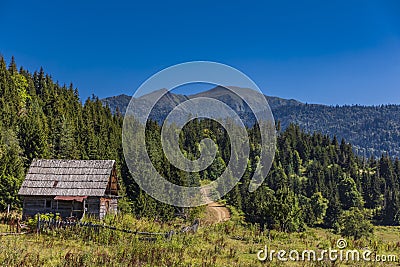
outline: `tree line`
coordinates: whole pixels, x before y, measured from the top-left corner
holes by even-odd
[[[322,226],[344,231],[344,225],[354,225],[370,229],[369,222],[385,225],[400,225],[400,160],[385,154],[378,158],[374,157],[367,158],[358,156],[354,153],[352,145],[320,133],[305,133],[299,126],[291,124],[283,130],[278,123],[276,127],[278,133],[275,158],[270,171],[262,186],[252,193],[248,193],[248,186],[260,156],[260,135],[258,125],[247,128],[250,144],[250,156],[245,173],[240,182],[224,197],[229,204],[242,212],[247,222],[260,224],[263,229],[278,229],[284,231],[300,231],[307,226]],[[181,212],[174,207],[156,201],[140,189],[127,168],[123,154],[121,137],[123,117],[117,110],[114,114],[94,95],[82,103],[77,89],[72,85],[60,85],[41,69],[32,73],[21,67],[18,69],[13,57],[8,67],[3,57],[0,57],[0,210],[4,210],[9,203],[17,207],[21,205],[17,194],[27,169],[34,158],[85,159],[116,159],[119,174],[122,178],[122,193],[126,198],[121,207],[139,217],[148,217],[169,220]],[[200,141],[205,138],[213,139],[217,147],[216,158],[208,168],[199,172],[190,173],[179,170],[169,163],[161,148],[161,124],[150,120],[146,126],[146,144],[153,164],[164,176],[181,185],[197,185],[217,179],[225,169],[231,157],[229,136],[219,123],[205,119],[195,119],[184,126],[179,142],[182,151],[189,160],[198,158],[201,152]],[[200,208],[185,211],[191,216],[198,213]]]

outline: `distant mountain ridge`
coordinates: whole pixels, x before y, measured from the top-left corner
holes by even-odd
[[[313,132],[318,131],[331,136],[336,135],[339,139],[343,138],[352,144],[357,153],[366,157],[373,156],[379,157],[383,154],[387,153],[392,156],[400,157],[400,105],[362,106],[357,105],[349,106],[329,106],[318,104],[306,104],[293,99],[285,99],[277,97],[265,96],[273,113],[275,120],[280,121],[282,129],[286,128],[290,123],[295,123],[308,132]],[[158,104],[154,108],[150,116],[153,120],[162,121],[171,110],[177,105],[189,99],[197,97],[208,97],[217,99],[225,103],[238,113],[246,125],[251,125],[254,121],[254,117],[248,107],[237,95],[222,87],[217,87],[210,90],[196,94],[190,95],[184,95],[168,92]],[[125,95],[120,95],[102,99],[103,105],[108,105],[113,112],[120,111],[123,115],[132,97]],[[138,105],[150,105],[152,102],[152,94],[139,97],[133,100]]]

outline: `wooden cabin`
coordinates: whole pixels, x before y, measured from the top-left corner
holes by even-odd
[[[62,218],[74,216],[80,219],[84,216],[92,216],[101,219],[108,213],[116,213],[118,205],[118,192],[119,188],[115,164],[115,160],[59,160],[35,159],[32,163],[19,191],[19,195],[23,198],[23,218],[33,217],[36,213],[59,213]]]

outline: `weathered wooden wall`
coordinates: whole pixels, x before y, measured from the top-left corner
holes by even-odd
[[[102,197],[104,198],[100,198],[100,207],[99,218],[102,219],[107,214],[116,214],[118,210],[117,199],[115,198],[106,198]]]
[[[25,196],[23,202],[23,214],[24,218],[28,217],[32,217],[36,214],[39,213],[45,214],[46,213],[59,213],[62,218],[73,216],[80,218],[83,216],[85,207],[85,216],[93,217],[97,218],[102,219],[107,213],[116,214],[118,209],[117,198],[111,198],[89,197],[83,201],[85,202],[58,200],[54,200],[54,197],[48,196],[49,197],[35,196]]]
[[[54,200],[54,197],[48,196],[49,197],[41,196],[26,196],[23,200],[23,218],[32,217],[40,212],[41,214],[48,213],[59,213],[62,218],[73,216],[80,217],[83,215],[83,203],[75,201]]]

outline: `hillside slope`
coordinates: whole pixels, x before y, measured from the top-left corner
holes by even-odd
[[[380,156],[386,153],[392,156],[400,156],[400,105],[364,106],[355,105],[351,106],[330,106],[314,104],[307,104],[294,100],[283,99],[276,97],[266,96],[275,118],[275,120],[280,121],[283,130],[291,123],[298,124],[304,130],[311,133],[317,131],[328,134],[332,137],[335,135],[340,139],[342,138],[354,145],[355,151],[360,155],[368,157],[371,156]],[[216,88],[197,94],[185,96],[169,92],[155,107],[151,114],[151,118],[157,121],[162,121],[173,108],[180,103],[188,99],[201,96],[214,98],[222,101],[227,104],[238,113],[248,126],[254,124],[254,118],[245,103],[234,94],[222,87],[216,87]],[[120,113],[125,114],[126,108],[131,98],[126,95],[121,95],[102,99],[103,104],[108,105],[114,113],[118,107]],[[152,102],[151,95],[146,95],[134,100],[139,105],[145,105]]]

